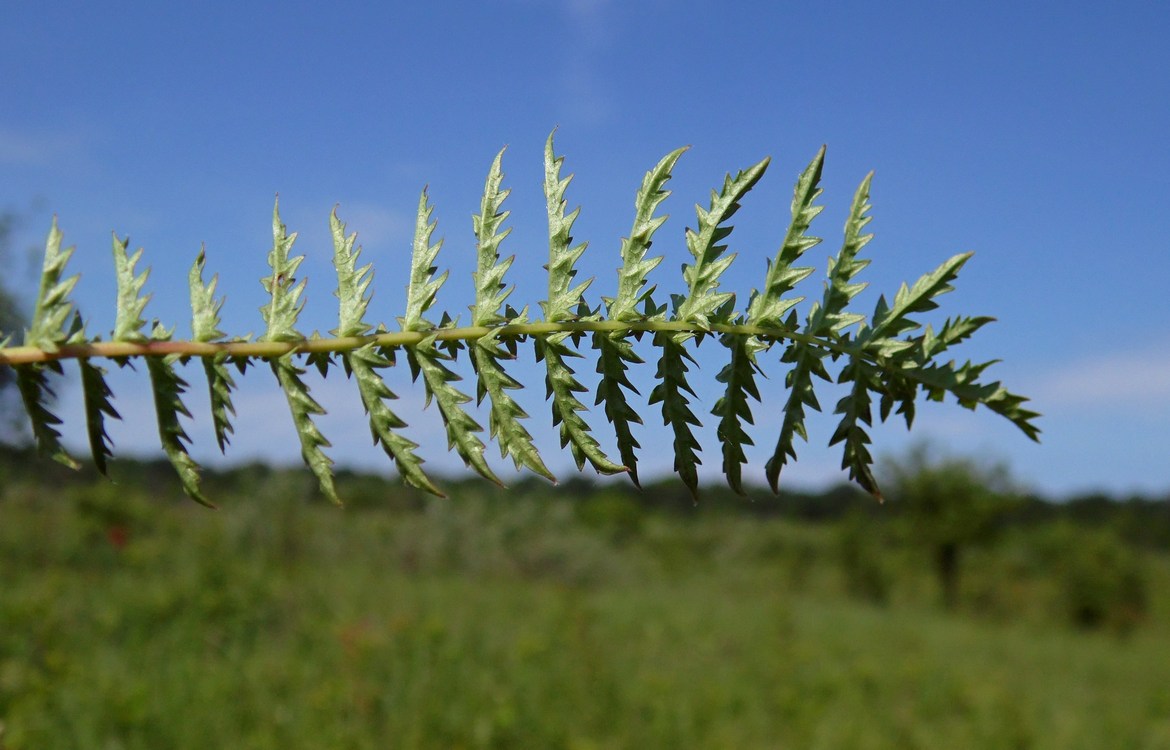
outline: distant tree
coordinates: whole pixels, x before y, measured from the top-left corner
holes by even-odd
[[[1128,633],[1148,617],[1150,605],[1148,572],[1143,553],[1122,540],[1114,529],[1066,524],[1055,527],[1053,535],[1056,548],[1056,560],[1062,585],[1063,605],[1070,622],[1079,628],[1094,629],[1104,628],[1120,635]]]
[[[1004,515],[1015,502],[1006,471],[1001,467],[986,467],[968,459],[935,457],[925,446],[918,446],[904,459],[891,462],[887,468],[889,476],[885,481],[889,491],[888,496],[907,525],[910,538],[929,549],[943,604],[949,609],[955,609],[960,599],[961,565],[964,551],[973,545],[989,541],[998,531]]]
[[[0,342],[10,335],[15,341],[26,323],[21,311],[20,299],[11,285],[19,273],[14,269],[15,260],[12,248],[15,230],[19,223],[20,217],[13,211],[0,212]],[[0,365],[0,424],[8,425],[15,422],[17,416],[20,412],[19,399],[15,386],[15,374],[12,368]]]

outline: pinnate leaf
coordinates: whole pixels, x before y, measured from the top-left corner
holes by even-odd
[[[504,456],[552,479],[523,420],[513,369],[519,345],[531,340],[544,371],[555,424],[579,467],[589,463],[604,474],[627,471],[637,484],[638,444],[631,427],[642,422],[631,370],[644,363],[633,345],[645,335],[660,353],[650,398],[673,433],[674,467],[690,490],[697,491],[699,455],[690,368],[698,362],[692,349],[715,340],[727,356],[715,377],[724,387],[713,408],[728,483],[742,493],[753,406],[765,392],[756,380],[768,370],[761,354],[778,348],[787,387],[777,444],[765,472],[774,489],[800,438],[807,440],[805,412],[821,408],[815,384],[819,379],[845,391],[834,409],[840,420],[829,442],[843,450],[842,466],[856,482],[879,497],[870,445],[875,408],[881,421],[899,413],[910,427],[920,397],[940,402],[949,396],[968,409],[981,405],[1006,418],[1034,440],[1040,433],[1026,399],[982,378],[991,364],[941,359],[992,319],[952,316],[938,328],[925,319],[951,289],[971,254],[958,254],[889,297],[881,296],[868,320],[852,304],[865,285],[856,279],[867,263],[870,176],[858,187],[846,221],[844,244],[829,261],[823,293],[801,313],[798,287],[812,272],[800,259],[820,241],[808,232],[821,207],[816,204],[825,151],[821,149],[796,181],[785,238],[743,311],[736,311],[736,293],[719,285],[734,256],[728,252],[729,221],[770,163],[767,159],[726,179],[684,237],[691,260],[682,266],[685,289],[664,306],[654,302],[650,274],[663,260],[648,251],[667,217],[657,214],[682,149],[671,152],[646,174],[636,196],[634,226],[622,245],[617,290],[595,307],[585,297],[592,280],[578,280],[577,267],[587,245],[573,242],[572,229],[581,209],[569,210],[563,157],[556,155],[551,134],[544,149],[544,189],[549,227],[548,296],[541,304],[544,320],[529,321],[527,310],[505,305],[513,290],[504,282],[514,260],[499,251],[507,234],[501,151],[494,159],[473,225],[476,236],[475,298],[466,328],[445,311],[437,324],[428,320],[447,275],[435,266],[442,241],[431,243],[435,227],[425,187],[419,197],[406,303],[398,333],[370,321],[373,271],[334,212],[331,218],[340,317],[331,337],[298,332],[306,282],[295,277],[303,259],[290,253],[295,240],[274,212],[263,335],[228,338],[221,329],[216,277],[204,282],[205,254],[201,251],[189,275],[192,312],[192,340],[174,341],[169,330],[157,321],[146,331],[147,271],[136,270],[143,255],[114,235],[114,265],[118,290],[112,341],[89,335],[68,298],[78,278],[63,276],[71,250],[62,251],[56,222],[50,232],[37,300],[22,347],[0,339],[0,366],[12,366],[39,448],[64,463],[76,466],[61,444],[60,420],[52,411],[52,379],[65,359],[79,359],[91,453],[103,473],[113,450],[104,424],[118,415],[99,358],[111,358],[120,365],[143,359],[151,379],[161,442],[187,492],[202,501],[197,466],[187,451],[185,390],[177,365],[198,356],[207,374],[215,435],[222,451],[232,431],[232,388],[228,369],[267,360],[286,396],[306,463],[317,476],[324,494],[337,501],[327,441],[314,421],[324,410],[309,394],[302,365],[316,367],[323,377],[339,364],[356,383],[374,440],[393,459],[406,482],[438,494],[389,402],[396,398],[381,375],[404,353],[414,380],[421,380],[426,403],[436,402],[452,448],[481,475],[499,482],[484,458],[483,429],[464,408],[472,399],[458,389],[457,356],[466,350],[476,377],[476,396],[490,401],[489,427]],[[614,428],[622,464],[610,462],[588,425],[580,394],[587,391],[569,364],[587,335],[598,353],[596,400]]]

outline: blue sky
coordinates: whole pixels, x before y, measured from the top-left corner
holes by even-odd
[[[567,199],[583,208],[574,236],[590,243],[581,272],[597,277],[589,299],[610,293],[640,176],[665,153],[688,144],[663,210],[672,215],[653,248],[667,257],[652,279],[662,291],[679,291],[683,231],[724,175],[772,155],[772,167],[734,220],[731,248],[739,256],[724,285],[746,299],[783,235],[794,177],[825,143],[824,211],[813,230],[826,241],[808,255],[819,270],[802,291],[815,296],[855,186],[872,168],[874,217],[862,309],[959,251],[976,250],[941,314],[993,314],[999,321],[955,353],[965,358],[1004,360],[990,372],[1042,411],[1043,444],[1036,446],[997,416],[946,405],[924,407],[912,433],[896,422],[873,431],[878,454],[899,455],[914,441],[1008,465],[1018,482],[1045,493],[1170,490],[1170,315],[1166,202],[1170,192],[1170,55],[1164,43],[1170,7],[1162,3],[1068,4],[1046,3],[741,3],[504,0],[492,3],[18,3],[6,9],[0,42],[0,206],[25,213],[24,245],[40,241],[54,213],[76,253],[71,267],[84,275],[74,297],[97,333],[113,326],[110,230],[145,248],[154,298],[146,313],[189,333],[185,275],[202,242],[226,294],[225,327],[232,335],[259,331],[272,202],[276,192],[310,280],[302,330],[330,330],[336,315],[326,218],[335,203],[376,267],[374,316],[392,326],[401,309],[414,207],[427,184],[445,244],[439,263],[453,272],[438,305],[463,314],[471,300],[472,221],[490,160],[503,145],[513,232],[503,249],[516,255],[513,302],[539,308],[547,249],[540,165],[543,142],[553,127],[573,181]],[[258,369],[244,378],[233,458],[295,460],[299,452],[279,391]],[[322,422],[339,464],[385,467],[370,441],[353,388],[338,375],[309,382],[332,414]],[[144,373],[125,372],[111,380],[126,423],[111,429],[119,452],[156,452]],[[439,422],[402,370],[388,375],[429,466],[456,471]],[[830,419],[820,419],[788,480],[816,487],[840,478]],[[522,402],[556,472],[572,475],[571,460],[555,451],[541,379],[527,354]],[[783,370],[773,364],[757,419],[752,465],[761,473],[783,399]],[[646,407],[644,471],[670,470],[657,414]],[[199,386],[192,395],[194,455],[214,461],[206,409]],[[700,414],[714,403],[718,348],[700,349]],[[66,385],[60,408],[72,436],[82,436],[77,388]],[[720,457],[713,431],[706,430],[703,478],[716,478]],[[613,438],[600,412],[589,421],[608,447]],[[24,267],[3,269],[10,286],[27,283]],[[581,379],[592,384],[592,359],[582,360]]]

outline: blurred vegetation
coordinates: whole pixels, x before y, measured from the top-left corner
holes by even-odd
[[[339,511],[321,500],[308,473],[253,464],[206,475],[207,490],[223,507],[211,512],[184,499],[166,463],[118,461],[113,483],[60,469],[17,449],[0,449],[0,748],[129,748],[466,747],[1170,748],[1170,498],[1073,498],[1059,504],[1020,494],[985,468],[912,455],[890,470],[904,480],[884,506],[845,486],[820,494],[754,492],[745,500],[719,487],[708,488],[697,506],[680,483],[649,485],[643,493],[615,484],[521,482],[506,493],[478,482],[452,483],[450,500],[430,498],[383,477],[342,472],[338,484],[351,506]],[[958,544],[962,575],[940,606],[939,545]],[[972,503],[974,534],[928,499],[930,491]]]
[[[13,238],[21,220],[20,215],[10,210],[2,210],[0,214],[0,343],[8,336],[19,341],[25,325],[25,319],[21,312],[22,303],[12,283],[20,275],[13,271],[14,261]],[[15,374],[11,367],[0,365],[0,427],[4,432],[15,431],[18,400],[15,385]]]
[[[904,460],[888,462],[890,495],[897,504],[896,510],[905,522],[907,539],[929,549],[943,604],[951,610],[959,606],[962,557],[972,546],[989,543],[1002,529],[1005,517],[1015,501],[1007,482],[1006,471],[999,467],[985,468],[968,459],[951,458],[941,459],[932,456],[927,447],[919,445]]]

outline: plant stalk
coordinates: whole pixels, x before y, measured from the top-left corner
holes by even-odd
[[[613,332],[678,332],[696,334],[724,334],[754,336],[762,339],[797,341],[838,354],[862,355],[861,349],[785,328],[750,325],[715,324],[706,327],[682,321],[609,321],[536,322],[504,325],[498,327],[470,326],[418,331],[391,332],[359,337],[314,338],[285,342],[203,342],[191,341],[97,342],[85,344],[63,344],[53,352],[30,346],[0,348],[0,365],[22,365],[80,358],[152,357],[174,355],[185,357],[225,357],[272,358],[292,353],[326,353],[352,351],[370,343],[384,347],[411,347],[433,335],[437,341],[474,341],[494,332],[498,337],[515,338],[531,336],[543,337],[565,333]]]

